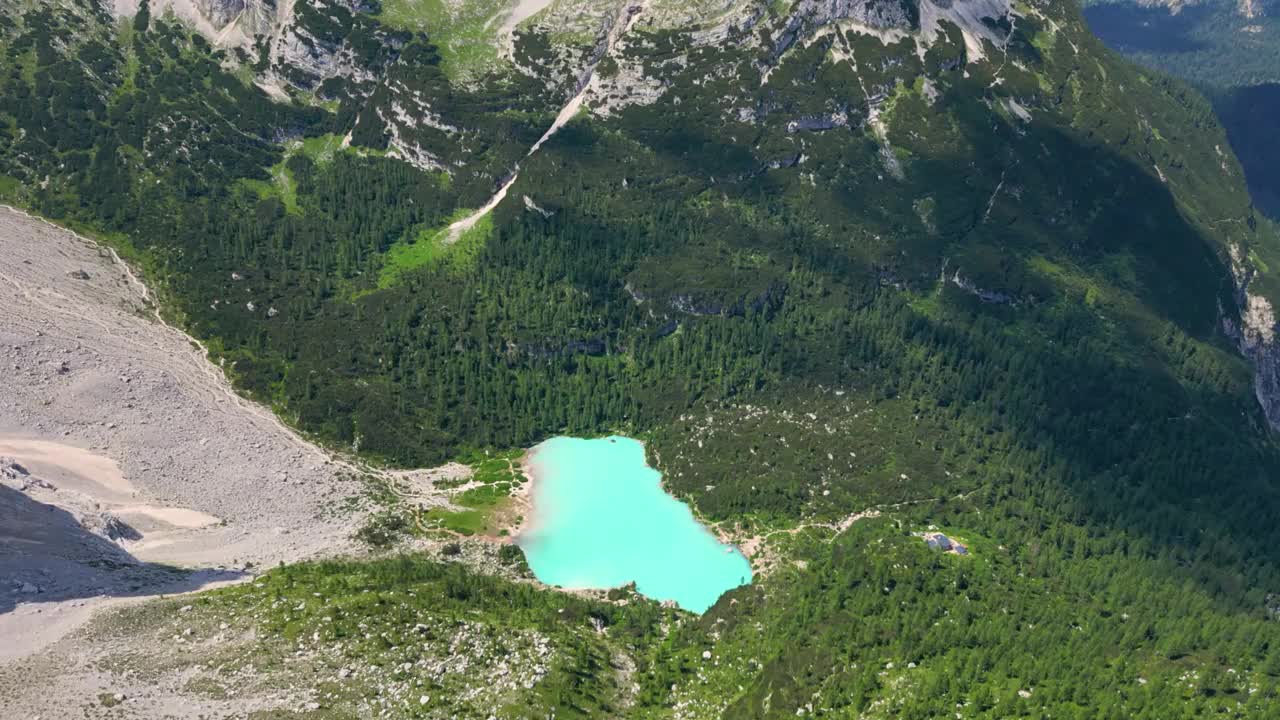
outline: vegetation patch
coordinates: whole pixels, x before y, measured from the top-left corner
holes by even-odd
[[[392,286],[401,281],[405,275],[423,267],[442,266],[457,269],[464,269],[474,261],[480,249],[493,232],[493,219],[489,214],[479,220],[471,227],[454,237],[449,225],[468,216],[471,211],[458,211],[443,227],[419,230],[412,241],[396,243],[384,256],[378,280],[378,287],[384,289]]]
[[[527,481],[519,465],[525,451],[514,450],[505,452],[479,451],[464,454],[458,461],[468,466],[469,472],[430,480],[431,497],[425,498],[396,477],[370,479],[368,501],[374,508],[366,522],[356,534],[357,539],[377,549],[387,549],[413,536],[441,540],[457,535],[466,536],[504,537],[522,521],[522,509],[512,501],[513,492]]]
[[[464,536],[471,536],[495,533],[499,530],[488,521],[488,514],[482,510],[490,509],[492,505],[478,509],[453,511],[442,508],[432,508],[423,515],[423,523],[426,530],[441,529]]]
[[[501,25],[502,17],[514,4],[511,0],[482,0],[459,3],[446,0],[383,0],[378,18],[388,25],[399,29],[424,31],[440,51],[445,71],[451,78],[462,81],[474,80],[491,71],[497,59],[497,32]]]
[[[652,604],[624,612],[614,606],[472,573],[457,563],[441,563],[419,556],[403,556],[370,562],[331,562],[295,566],[272,571],[250,583],[189,598],[159,601],[121,611],[100,622],[93,630],[96,644],[113,646],[124,638],[142,639],[152,652],[123,651],[103,659],[103,668],[158,680],[184,676],[184,691],[207,701],[250,698],[270,711],[315,719],[365,717],[386,712],[402,718],[487,717],[494,713],[513,718],[586,717],[616,713],[622,677],[612,664],[621,648],[657,633],[659,619],[677,616]]]

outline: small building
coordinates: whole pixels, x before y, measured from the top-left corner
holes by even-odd
[[[953,543],[947,536],[941,533],[934,532],[927,534],[923,537],[930,548],[943,551],[948,551],[952,549]]]
[[[967,546],[950,538],[944,534],[939,532],[930,532],[923,535],[928,546],[932,549],[962,555],[967,555],[968,551]]]

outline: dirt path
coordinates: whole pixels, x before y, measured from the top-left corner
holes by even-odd
[[[774,530],[763,534],[756,534],[740,539],[735,539],[734,535],[724,529],[721,523],[710,524],[713,530],[723,542],[736,543],[740,550],[750,561],[754,574],[763,575],[771,571],[778,558],[770,544],[770,540],[778,535],[792,536],[808,530],[825,530],[832,533],[831,540],[846,532],[853,524],[861,520],[879,517],[884,513],[910,506],[939,501],[944,497],[930,497],[873,506],[850,514],[839,520],[830,522],[806,522],[793,527]],[[966,500],[974,490],[949,497],[953,501]]]
[[[629,32],[648,7],[650,0],[637,0],[625,4],[610,28],[600,50],[583,71],[578,83],[578,91],[561,109],[553,123],[525,155],[525,160],[536,154],[542,146],[579,113],[592,86],[596,68],[602,60],[611,54],[621,38]],[[498,189],[485,205],[470,215],[451,224],[444,239],[445,244],[452,244],[498,206],[504,200],[519,177],[520,168],[517,164],[509,177]],[[523,12],[528,12],[520,20],[525,19],[551,4],[546,0],[522,0],[512,18]]]

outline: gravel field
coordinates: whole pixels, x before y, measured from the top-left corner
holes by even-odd
[[[165,593],[183,592],[251,576],[255,568],[356,550],[349,538],[360,521],[358,469],[298,437],[267,409],[236,396],[219,369],[189,337],[159,320],[144,286],[110,251],[43,221],[0,206],[0,500],[0,698],[1,715],[18,718],[76,716],[104,681],[95,670],[77,662],[76,631],[99,609]]]

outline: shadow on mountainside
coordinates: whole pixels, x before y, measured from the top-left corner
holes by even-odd
[[[1143,540],[1146,554],[1170,556],[1214,596],[1241,600],[1247,591],[1275,583],[1280,531],[1263,519],[1280,512],[1280,454],[1252,391],[1252,370],[1220,328],[1220,316],[1235,317],[1233,288],[1223,249],[1185,218],[1188,206],[1219,214],[1199,221],[1219,221],[1235,212],[1242,225],[1249,211],[1209,196],[1175,199],[1169,183],[1180,184],[1183,193],[1212,192],[1179,155],[1168,162],[1169,181],[1106,143],[1080,139],[1053,127],[1034,128],[1023,137],[1005,136],[1022,147],[1014,156],[1029,157],[1035,142],[1048,149],[1052,162],[1020,163],[1002,178],[1024,192],[998,200],[989,216],[946,250],[953,257],[999,258],[974,274],[1015,296],[1028,285],[1046,296],[1023,298],[1017,306],[981,301],[974,292],[951,285],[941,296],[943,308],[916,337],[930,355],[956,358],[957,380],[971,370],[984,380],[972,397],[989,427],[1014,439],[1010,454],[1030,459],[1026,491],[1043,497],[1045,485],[1056,481],[1066,493],[1056,511],[1074,522],[1106,525]],[[1127,152],[1149,158],[1140,144]],[[990,132],[976,125],[970,134]]]
[[[1128,3],[1100,3],[1084,8],[1083,14],[1093,32],[1106,44],[1126,52],[1185,53],[1205,49],[1205,43],[1194,36],[1194,32],[1210,12],[1204,7],[1183,7],[1176,14],[1163,7],[1141,7]]]
[[[235,580],[244,576],[243,572],[206,569],[192,571],[139,561],[118,544],[88,529],[71,513],[61,508],[38,501],[7,485],[0,484],[0,614],[9,613],[19,604],[52,602],[99,597],[137,597],[193,591],[211,583]],[[130,529],[116,521],[112,531],[128,536]]]
[[[1274,219],[1280,219],[1280,141],[1280,85],[1275,82],[1233,90],[1225,100],[1220,101],[1216,109],[1228,134],[1232,146],[1243,167],[1252,196],[1259,209]]]
[[[1275,26],[1257,18],[1247,19],[1237,14],[1229,3],[1182,6],[1175,14],[1163,7],[1138,7],[1132,3],[1100,3],[1084,8],[1084,15],[1092,31],[1108,46],[1160,74],[1172,74],[1194,83],[1214,99],[1215,111],[1244,170],[1251,195],[1259,209],[1274,219],[1280,218],[1280,145],[1274,141],[1280,134],[1280,85],[1274,83],[1274,61],[1269,66],[1267,58],[1274,58]]]

